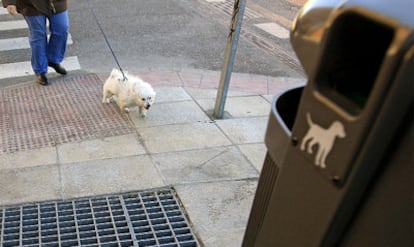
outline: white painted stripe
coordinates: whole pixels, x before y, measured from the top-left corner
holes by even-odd
[[[77,56],[71,56],[73,57],[68,57],[63,60],[62,65],[64,67],[69,71],[78,70],[82,69],[81,68],[79,61]]]
[[[17,29],[26,29],[28,28],[27,24],[25,20],[18,20],[14,21],[8,21],[0,22],[0,31],[14,30]],[[49,28],[49,23],[47,23],[47,28]]]
[[[28,37],[18,37],[20,38],[1,39],[0,42],[0,51],[14,50],[21,49],[26,49],[30,48],[29,39]],[[73,44],[73,41],[71,35],[69,34],[68,36],[67,45],[69,45]]]
[[[282,39],[286,39],[289,38],[290,34],[290,33],[288,30],[281,26],[275,23],[263,23],[259,24],[255,24],[257,27],[277,37]]]
[[[303,6],[305,4],[306,0],[286,0],[292,4],[299,6]]]
[[[18,38],[1,39],[0,42],[0,51],[13,50],[30,48],[29,41],[30,40],[26,37],[20,37]]]
[[[4,9],[2,5],[0,5],[0,15],[3,15],[8,14],[7,10],[5,7]]]
[[[4,64],[0,64],[0,79],[10,78],[17,77],[32,75],[34,75],[31,65],[31,61],[25,61],[27,62],[23,62]],[[68,57],[63,60],[62,65],[68,71],[78,70],[81,69],[77,56],[72,56],[74,57]],[[53,69],[50,68],[50,72],[54,72]]]
[[[0,31],[12,30],[17,29],[24,29],[28,28],[27,24],[25,20],[19,20],[15,21],[5,21],[0,23]]]

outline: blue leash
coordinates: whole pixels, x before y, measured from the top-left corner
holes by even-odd
[[[88,4],[88,8],[92,14],[95,20],[95,21],[99,28],[109,49],[117,65],[123,76],[124,81],[128,80],[127,79],[122,68],[121,67],[119,62],[113,50],[105,33],[90,3],[90,0],[86,0],[87,4]]]

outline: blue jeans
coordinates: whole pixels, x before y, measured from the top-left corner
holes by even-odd
[[[48,17],[43,15],[35,16],[24,16],[25,19],[29,27],[29,40],[32,53],[31,62],[32,67],[35,74],[38,75],[42,73],[47,73],[48,69],[48,62],[52,63],[59,64],[63,61],[65,53],[69,29],[69,20],[67,11],[65,11]],[[50,37],[48,40],[47,33],[46,20],[49,20]]]

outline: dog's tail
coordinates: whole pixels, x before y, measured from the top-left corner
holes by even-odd
[[[123,73],[121,71],[115,68],[113,68],[110,75],[111,75],[112,78],[119,80],[124,80],[124,74],[125,74],[125,76],[129,73],[125,71],[123,75]]]
[[[308,112],[307,111],[306,117],[307,121],[309,125],[309,126],[313,125],[313,124],[310,113]]]

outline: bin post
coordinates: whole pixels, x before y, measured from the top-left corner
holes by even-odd
[[[223,66],[222,68],[220,82],[216,98],[215,106],[214,111],[214,116],[216,119],[220,119],[223,117],[224,109],[230,81],[232,71],[240,33],[246,2],[246,0],[235,0],[232,18],[230,26],[230,32],[228,36],[227,41]]]

